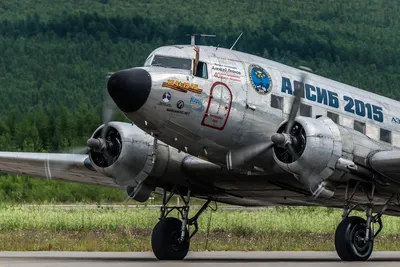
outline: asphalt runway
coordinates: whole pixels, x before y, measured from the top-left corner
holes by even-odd
[[[184,261],[176,262],[161,262],[156,260],[151,252],[138,253],[122,252],[0,252],[0,266],[9,267],[52,267],[71,266],[94,267],[110,266],[121,267],[133,266],[142,267],[169,266],[219,266],[223,267],[234,266],[241,266],[248,264],[252,266],[270,266],[274,267],[285,266],[307,267],[322,266],[378,266],[389,267],[399,266],[400,258],[400,252],[375,252],[369,261],[363,262],[344,263],[340,261],[335,252],[192,252]]]

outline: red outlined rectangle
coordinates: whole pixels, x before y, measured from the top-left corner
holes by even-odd
[[[202,126],[209,127],[218,130],[222,131],[224,129],[230,114],[232,103],[232,93],[230,89],[225,83],[221,82],[215,82],[212,86],[210,90],[210,95],[208,103],[205,114],[201,123]],[[209,111],[212,104],[220,104],[218,105],[224,104],[220,101],[221,102],[217,103],[214,102],[218,100],[214,100],[213,93],[214,89],[218,86],[224,87],[220,89],[225,89],[229,94],[229,105],[223,109],[227,110],[225,116],[221,116],[221,114],[215,114]],[[216,124],[222,124],[221,126],[217,126]],[[214,124],[209,122],[209,121],[214,122]]]

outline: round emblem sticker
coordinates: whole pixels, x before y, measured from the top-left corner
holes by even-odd
[[[171,94],[169,92],[165,92],[163,95],[162,100],[164,103],[168,103],[171,99]]]
[[[265,95],[271,91],[272,87],[272,80],[268,72],[261,67],[257,65],[250,65],[249,68],[249,73],[250,81],[253,87],[256,91],[258,93],[262,95]]]

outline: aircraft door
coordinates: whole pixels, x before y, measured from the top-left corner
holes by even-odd
[[[210,96],[207,108],[204,117],[202,121],[202,125],[215,129],[220,130],[224,129],[230,114],[232,103],[232,93],[229,87],[225,83],[217,81],[218,82],[214,82],[210,90]]]
[[[214,57],[210,57],[210,72],[212,81],[212,85],[210,91],[209,100],[206,109],[205,115],[202,121],[202,126],[214,129],[211,135],[215,136],[216,134],[215,130],[223,131],[220,136],[219,141],[220,144],[225,143],[231,144],[232,140],[235,140],[241,129],[242,120],[243,120],[247,94],[244,69],[242,62],[235,60]],[[225,137],[229,135],[229,140]]]

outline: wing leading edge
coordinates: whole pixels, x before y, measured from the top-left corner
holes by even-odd
[[[44,178],[94,185],[99,185],[109,187],[118,187],[118,186],[111,177],[108,177],[94,170],[87,155],[77,154],[45,153],[15,152],[0,152],[0,172],[25,175]]]

